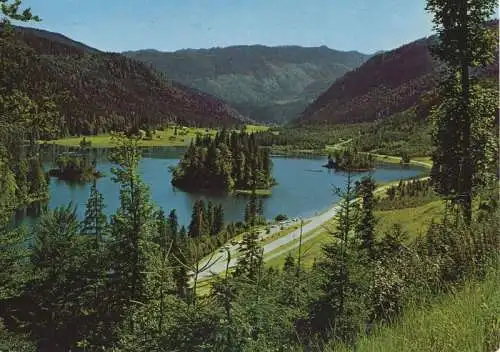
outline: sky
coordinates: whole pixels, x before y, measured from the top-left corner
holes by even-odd
[[[30,26],[61,33],[71,38],[101,50],[119,52],[128,50],[155,49],[162,51],[173,51],[186,48],[205,48],[255,44],[272,46],[283,45],[318,46],[325,45],[336,50],[355,50],[366,53],[392,49],[422,37],[430,35],[432,31],[431,17],[425,10],[425,0],[208,0],[23,0],[23,4],[42,18],[42,22]]]

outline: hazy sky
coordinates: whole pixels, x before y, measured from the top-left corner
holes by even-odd
[[[108,51],[120,51],[152,48],[164,51],[172,51],[184,48],[204,48],[245,44],[323,46],[341,50],[356,50],[367,53],[394,48],[429,34],[432,28],[429,14],[425,13],[425,0],[216,0],[24,0],[23,4],[32,8],[33,12],[42,18],[43,22],[32,26],[58,32],[96,48]]]

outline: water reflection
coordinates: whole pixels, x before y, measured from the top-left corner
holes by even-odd
[[[339,200],[333,192],[333,187],[345,185],[346,174],[321,167],[325,160],[321,157],[289,157],[273,157],[273,173],[278,185],[273,188],[272,195],[264,199],[264,216],[271,219],[281,212],[292,217],[302,216],[307,217],[324,210]],[[185,148],[174,148],[156,147],[142,149],[143,158],[140,163],[139,170],[145,183],[150,187],[152,200],[167,212],[175,207],[181,224],[188,225],[190,218],[193,204],[200,199],[222,204],[227,222],[243,220],[244,210],[249,196],[241,195],[229,195],[218,193],[187,193],[172,186],[169,167],[176,165],[184,152]],[[50,199],[44,207],[54,208],[58,206],[64,206],[72,201],[76,206],[78,215],[83,218],[91,183],[70,183],[52,178],[49,185]],[[119,186],[112,181],[110,169],[114,166],[108,159],[110,149],[91,149],[86,151],[97,163],[97,169],[106,176],[97,180],[98,189],[103,193],[106,205],[105,211],[109,215],[113,214],[119,206]],[[384,164],[378,166],[372,175],[379,183],[417,176],[424,171],[420,168]],[[40,147],[40,153],[44,161],[44,167],[48,169],[53,166],[55,159],[60,152],[75,150],[71,148],[48,145]],[[15,216],[19,221],[31,222],[41,213],[42,207],[38,211],[28,210]],[[357,173],[353,178],[357,180],[367,173]]]

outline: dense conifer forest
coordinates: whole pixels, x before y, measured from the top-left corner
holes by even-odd
[[[60,133],[60,114],[45,96],[30,96],[25,88],[31,82],[12,75],[22,57],[1,56],[0,95],[0,351],[27,352],[92,351],[129,352],[198,351],[372,351],[439,350],[496,351],[500,345],[499,329],[500,303],[498,281],[500,259],[498,165],[498,94],[470,77],[471,69],[483,69],[495,59],[495,39],[484,28],[484,23],[495,13],[495,0],[427,0],[440,42],[431,53],[448,65],[441,79],[439,104],[432,110],[432,170],[429,177],[386,186],[384,194],[369,175],[355,181],[350,157],[345,156],[345,185],[334,190],[340,197],[336,216],[319,228],[323,239],[311,265],[305,265],[309,245],[299,240],[297,248],[282,248],[279,265],[268,265],[259,233],[261,224],[266,223],[255,189],[273,186],[269,149],[261,148],[256,134],[221,131],[213,138],[205,136],[194,141],[173,173],[180,186],[229,190],[252,189],[242,223],[226,223],[221,205],[197,201],[188,227],[180,226],[175,209],[159,209],[152,200],[151,193],[139,171],[141,153],[137,136],[114,135],[112,180],[120,186],[119,206],[111,216],[104,215],[105,201],[95,181],[90,190],[84,218],[79,220],[73,205],[44,210],[33,226],[12,227],[12,212],[21,204],[48,196],[48,182],[35,147],[39,140]],[[388,213],[409,217],[418,206],[436,203],[445,210],[424,227],[406,230],[398,223],[383,231],[378,225],[388,219]],[[3,20],[35,21],[39,20],[17,0],[0,0]],[[1,45],[9,45],[13,39],[6,26],[0,34]],[[207,276],[220,259],[226,267],[219,275]],[[409,333],[404,331],[409,320],[420,326]],[[237,248],[238,258],[231,258],[232,241]],[[413,226],[421,226],[419,219],[411,219]],[[434,320],[418,320],[419,313]],[[315,143],[309,135],[303,143]],[[328,133],[324,131],[310,130],[318,135]]]
[[[222,131],[213,138],[211,136],[199,137],[189,146],[183,158],[173,172],[172,184],[177,187],[185,189],[231,191],[235,190],[268,189],[273,186],[272,167],[269,150],[259,147],[254,134]]]

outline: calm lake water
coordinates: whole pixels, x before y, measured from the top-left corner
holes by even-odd
[[[344,187],[347,174],[326,169],[320,166],[325,163],[325,157],[273,157],[273,174],[279,184],[273,188],[271,197],[264,198],[264,216],[269,219],[280,213],[286,214],[290,217],[307,217],[326,210],[340,199],[333,191],[333,186]],[[226,222],[243,220],[245,205],[249,196],[214,194],[200,194],[184,192],[170,185],[171,177],[168,167],[177,165],[184,152],[183,148],[143,148],[143,158],[140,164],[140,172],[144,181],[150,188],[152,200],[167,213],[172,209],[176,209],[181,224],[188,225],[193,205],[198,199],[210,200],[215,203],[223,203]],[[78,215],[83,218],[91,184],[72,184],[52,178],[50,182],[50,201],[41,207],[54,208],[72,202],[77,208]],[[98,189],[104,195],[107,215],[113,214],[119,206],[119,185],[112,181],[110,168],[114,165],[107,160],[107,149],[89,151],[97,161],[97,168],[106,175],[97,181]],[[417,176],[423,173],[423,168],[403,168],[398,165],[381,164],[371,173],[378,182],[385,182]],[[69,149],[53,146],[46,146],[40,149],[46,169],[52,167],[56,156],[61,152]],[[15,220],[31,224],[39,214],[40,204],[18,212]],[[357,173],[354,179],[358,179],[369,173]]]

